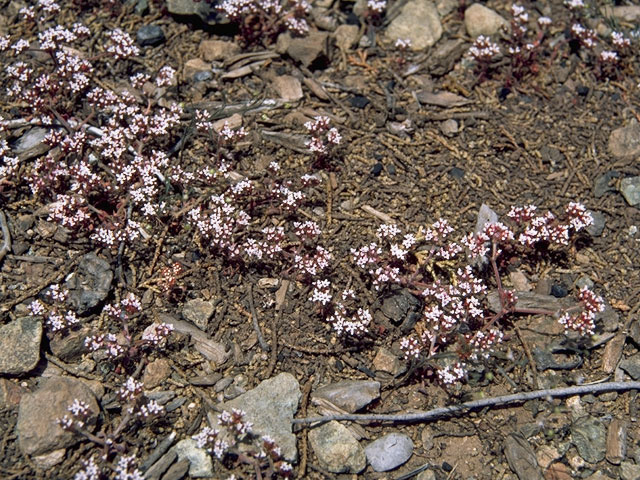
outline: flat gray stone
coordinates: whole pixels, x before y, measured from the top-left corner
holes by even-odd
[[[310,430],[308,436],[310,444],[316,455],[321,466],[332,473],[360,473],[366,466],[366,457],[364,451],[352,434],[345,426],[335,421],[332,421]]]
[[[510,467],[516,474],[520,480],[545,480],[532,447],[526,439],[519,433],[508,435],[504,442],[504,453]]]
[[[380,396],[380,383],[376,381],[362,380],[347,380],[324,386],[316,390],[312,395],[312,401],[317,402],[317,399],[324,399],[330,402],[336,406],[350,413],[354,413],[370,403]]]
[[[257,435],[269,435],[281,449],[282,455],[287,461],[294,462],[297,458],[296,436],[292,433],[292,420],[302,396],[299,385],[294,376],[288,373],[283,373],[262,382],[255,388],[229,401],[219,405],[219,409],[230,411],[234,408],[242,410],[246,413],[245,419],[253,424],[252,432]],[[218,424],[217,416],[212,421],[213,426]]]
[[[15,375],[25,373],[35,368],[40,359],[40,347],[43,329],[41,320],[35,317],[30,316],[19,318],[5,325],[0,326],[0,374]]]
[[[623,196],[629,205],[634,206],[640,205],[640,176],[636,176],[632,177],[628,177],[621,180],[620,186],[620,190]]]
[[[365,452],[368,462],[376,472],[384,472],[394,469],[408,461],[412,454],[414,446],[411,438],[404,434],[398,433],[391,433],[380,438],[370,444],[365,448]]]
[[[409,40],[411,43],[410,49],[414,51],[420,51],[432,46],[442,37],[443,30],[438,12],[433,2],[426,0],[411,0],[402,7],[399,15],[390,23],[386,30],[385,35],[389,42],[393,43],[398,40]]]
[[[606,429],[603,423],[599,420],[589,416],[578,419],[571,427],[571,439],[581,457],[587,462],[594,464],[600,462],[605,458],[606,448]]]
[[[640,354],[636,354],[621,361],[619,365],[621,369],[631,376],[635,380],[640,380]]]
[[[18,435],[18,444],[24,455],[40,455],[71,446],[83,440],[84,436],[61,429],[56,420],[69,414],[68,409],[75,399],[85,402],[89,407],[91,414],[85,424],[89,428],[96,423],[99,411],[99,407],[94,394],[90,388],[83,382],[69,377],[51,377],[43,380],[38,389],[23,396],[20,403],[16,428]]]
[[[113,274],[107,261],[98,257],[93,251],[85,255],[80,261],[76,271],[67,280],[65,285],[69,292],[69,301],[79,316],[87,313],[105,299],[109,292],[113,278]]]
[[[204,449],[198,448],[195,440],[189,438],[182,440],[175,445],[171,450],[177,454],[179,461],[186,459],[189,463],[189,475],[193,478],[213,477],[213,463],[210,454]]]

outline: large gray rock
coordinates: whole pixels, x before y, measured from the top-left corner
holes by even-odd
[[[465,10],[464,21],[466,30],[470,37],[475,38],[481,35],[490,36],[496,34],[503,26],[507,26],[508,22],[504,18],[494,11],[487,7],[479,3],[475,3]]]
[[[283,456],[287,461],[295,461],[297,457],[296,437],[292,432],[292,420],[298,406],[302,394],[298,383],[294,376],[288,373],[283,373],[262,382],[254,389],[218,406],[220,409],[230,411],[234,408],[242,410],[246,413],[245,419],[253,424],[252,430],[254,434],[271,436],[280,448]],[[217,417],[209,419],[214,426],[218,424],[216,428],[221,429]]]
[[[402,7],[401,13],[388,25],[385,35],[387,39],[392,43],[398,40],[409,40],[411,43],[411,50],[415,51],[419,51],[432,46],[439,40],[442,35],[443,31],[438,12],[433,2],[426,0],[411,0]]]
[[[36,366],[40,358],[40,347],[43,329],[41,320],[34,317],[23,317],[4,325],[0,326],[0,374],[16,375],[30,371]]]
[[[382,472],[394,469],[408,461],[412,454],[414,445],[410,437],[404,434],[398,433],[391,433],[380,438],[368,445],[365,449],[365,453],[368,460],[373,469],[377,472]]]
[[[360,473],[366,466],[366,457],[364,451],[347,427],[335,421],[331,421],[311,430],[308,435],[310,444],[316,455],[321,466],[332,473]]]
[[[99,407],[93,392],[84,382],[68,377],[51,377],[44,380],[35,392],[24,395],[20,403],[16,429],[18,434],[18,443],[23,455],[39,455],[76,444],[85,437],[73,432],[63,430],[58,424],[57,420],[69,414],[68,409],[75,399],[86,403],[89,407],[91,414],[84,424],[90,429],[96,422],[99,411]]]
[[[586,461],[590,463],[597,463],[601,461],[605,458],[606,448],[606,429],[603,423],[596,418],[588,416],[579,419],[571,426],[571,439],[581,457]]]

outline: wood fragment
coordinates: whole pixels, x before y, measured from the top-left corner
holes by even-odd
[[[627,446],[627,422],[617,418],[613,418],[608,427],[606,447],[606,459],[611,463],[618,466],[626,456]]]
[[[379,211],[369,205],[364,205],[360,207],[364,211],[381,220],[386,223],[390,224],[394,224],[396,223],[394,219],[389,216],[389,215]]]

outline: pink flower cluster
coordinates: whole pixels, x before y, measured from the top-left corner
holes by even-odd
[[[239,26],[240,34],[244,42],[248,44],[265,43],[274,41],[278,34],[288,30],[295,35],[303,36],[307,34],[309,29],[306,17],[311,12],[311,4],[306,0],[224,0],[218,7],[219,11]]]
[[[256,468],[272,468],[275,474],[284,478],[290,477],[293,472],[292,465],[282,460],[280,448],[270,436],[256,437],[252,431],[252,423],[245,419],[246,412],[234,408],[230,412],[225,410],[218,416],[219,424],[223,429],[221,430],[207,426],[202,429],[198,434],[192,437],[196,442],[198,448],[205,449],[218,460],[222,461],[227,454],[237,450],[254,459]],[[269,461],[267,465],[262,465],[265,459]]]
[[[317,160],[325,159],[333,153],[334,147],[341,143],[342,137],[335,127],[331,127],[329,117],[323,116],[318,116],[312,121],[307,121],[304,125],[307,130],[311,135],[311,139],[305,143],[310,152],[315,156]]]
[[[593,223],[593,218],[583,205],[573,202],[567,205],[563,216],[558,217],[549,212],[538,214],[536,206],[512,207],[507,216],[514,228],[501,222],[487,223],[478,233],[465,235],[459,243],[449,239],[454,229],[442,218],[417,234],[403,234],[397,225],[380,225],[377,234],[379,241],[352,250],[355,265],[366,271],[375,290],[384,290],[393,284],[420,291],[424,302],[422,316],[414,333],[401,341],[401,348],[407,358],[416,359],[423,357],[429,359],[456,346],[469,353],[460,356],[460,362],[446,366],[435,365],[435,371],[440,381],[447,384],[464,377],[466,362],[483,360],[505,337],[498,321],[509,315],[520,313],[516,293],[502,287],[498,258],[506,252],[510,255],[523,254],[535,247],[568,246],[573,234],[581,231]],[[579,295],[583,307],[581,313],[574,315],[566,311],[559,321],[567,328],[585,334],[593,333],[595,328],[595,314],[604,308],[603,300],[584,288]],[[335,323],[334,312],[340,313],[345,310],[334,306],[329,281],[317,281],[310,299],[324,308],[326,317]],[[489,310],[487,298],[491,280],[498,289],[501,311],[493,313]],[[541,310],[539,313],[552,315],[559,312]],[[353,310],[346,310],[352,319],[356,317]],[[485,258],[486,262],[477,262],[477,258]],[[467,332],[461,337],[460,331]]]
[[[605,307],[603,299],[595,294],[585,286],[579,291],[577,296],[582,306],[582,312],[573,315],[569,312],[565,312],[559,320],[560,324],[564,325],[566,330],[572,330],[578,332],[583,335],[591,335],[595,333],[595,321],[597,313],[604,311]]]
[[[34,300],[29,306],[32,315],[45,316],[47,326],[54,332],[59,332],[64,331],[78,324],[80,320],[77,317],[75,312],[64,307],[69,293],[68,290],[62,288],[57,284],[52,284],[44,294],[51,302],[51,304],[45,304],[38,300]]]

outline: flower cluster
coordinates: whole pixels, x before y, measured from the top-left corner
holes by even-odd
[[[415,324],[415,332],[401,341],[401,348],[408,359],[434,359],[441,353],[455,353],[460,359],[454,364],[440,365],[434,360],[432,366],[442,384],[450,384],[464,377],[468,363],[487,359],[490,353],[504,339],[503,322],[508,316],[520,313],[536,313],[561,316],[560,321],[566,328],[585,334],[593,333],[595,314],[603,308],[603,301],[588,290],[581,290],[579,297],[583,306],[580,313],[543,310],[519,310],[516,292],[502,287],[500,260],[505,255],[526,255],[528,250],[568,246],[573,235],[592,224],[593,218],[583,205],[573,202],[568,204],[563,215],[558,217],[549,212],[538,214],[536,206],[512,207],[507,216],[513,227],[500,222],[488,222],[476,233],[465,235],[459,243],[449,239],[454,230],[443,218],[414,234],[403,234],[397,225],[381,225],[377,232],[378,241],[352,250],[355,264],[367,273],[373,287],[383,292],[393,285],[405,287],[420,293],[424,305],[421,319]],[[352,322],[359,317],[353,311],[335,307],[329,281],[316,281],[310,299],[325,309],[325,316],[340,325],[334,317],[343,312],[348,314]],[[487,297],[492,284],[497,289],[500,302],[499,311],[491,313]]]
[[[346,335],[354,337],[360,336],[367,332],[370,324],[372,320],[372,316],[369,310],[358,306],[355,294],[352,289],[345,289],[334,299],[330,281],[325,279],[323,280],[318,280],[313,283],[313,289],[309,300],[317,305],[324,312],[324,316],[338,336]]]
[[[509,69],[504,78],[506,88],[540,72],[540,57],[554,57],[555,53],[547,34],[547,27],[553,23],[549,17],[543,16],[538,17],[535,23],[522,5],[514,4],[510,8],[511,18],[508,35],[503,37],[504,49],[487,37],[478,36],[469,50],[469,55],[474,61],[478,82],[484,81],[501,66],[497,61],[502,51],[509,62]],[[619,79],[625,69],[626,62],[631,56],[631,40],[619,31],[614,31],[609,39],[600,38],[595,30],[585,27],[586,21],[584,3],[580,0],[564,1],[564,5],[571,11],[571,21],[565,28],[569,33],[569,39],[567,43],[571,53],[578,54],[586,64],[592,67],[597,77]]]
[[[311,139],[305,143],[310,153],[314,156],[316,164],[323,163],[334,154],[335,147],[341,143],[342,137],[335,127],[331,127],[329,118],[325,116],[318,116],[312,121],[305,122],[304,126],[311,135]]]
[[[36,298],[29,306],[32,315],[44,316],[47,325],[52,332],[62,332],[80,323],[75,312],[66,308],[65,305],[69,292],[57,284],[52,284],[43,295],[43,299],[47,301],[46,304]]]
[[[273,42],[280,33],[288,31],[296,35],[302,36],[308,33],[309,28],[306,18],[311,10],[311,4],[305,0],[224,0],[218,7],[219,11],[238,25],[241,38],[248,45]]]
[[[603,299],[595,294],[585,286],[581,288],[577,295],[578,299],[581,303],[582,309],[578,314],[572,314],[566,311],[558,321],[564,326],[567,331],[572,330],[578,332],[583,335],[592,335],[595,331],[595,320],[597,313],[604,311],[605,307]]]
[[[241,451],[254,462],[257,469],[289,479],[293,472],[291,465],[282,460],[280,449],[272,438],[266,436],[258,437],[252,431],[252,424],[245,420],[245,412],[235,408],[230,412],[225,410],[217,418],[222,429],[213,428],[206,426],[196,435],[191,437],[196,441],[198,448],[205,449],[218,460],[222,461],[228,454],[240,450],[239,443],[243,444]]]
[[[130,360],[137,356],[140,351],[144,349],[163,347],[168,337],[173,330],[173,326],[165,323],[155,323],[148,326],[138,340],[133,340],[129,330],[130,317],[141,311],[141,305],[139,300],[134,294],[130,293],[117,304],[108,304],[103,309],[103,313],[117,324],[122,326],[122,336],[117,336],[111,333],[101,333],[90,336],[85,339],[85,345],[91,352],[102,351],[107,358],[116,359]]]

